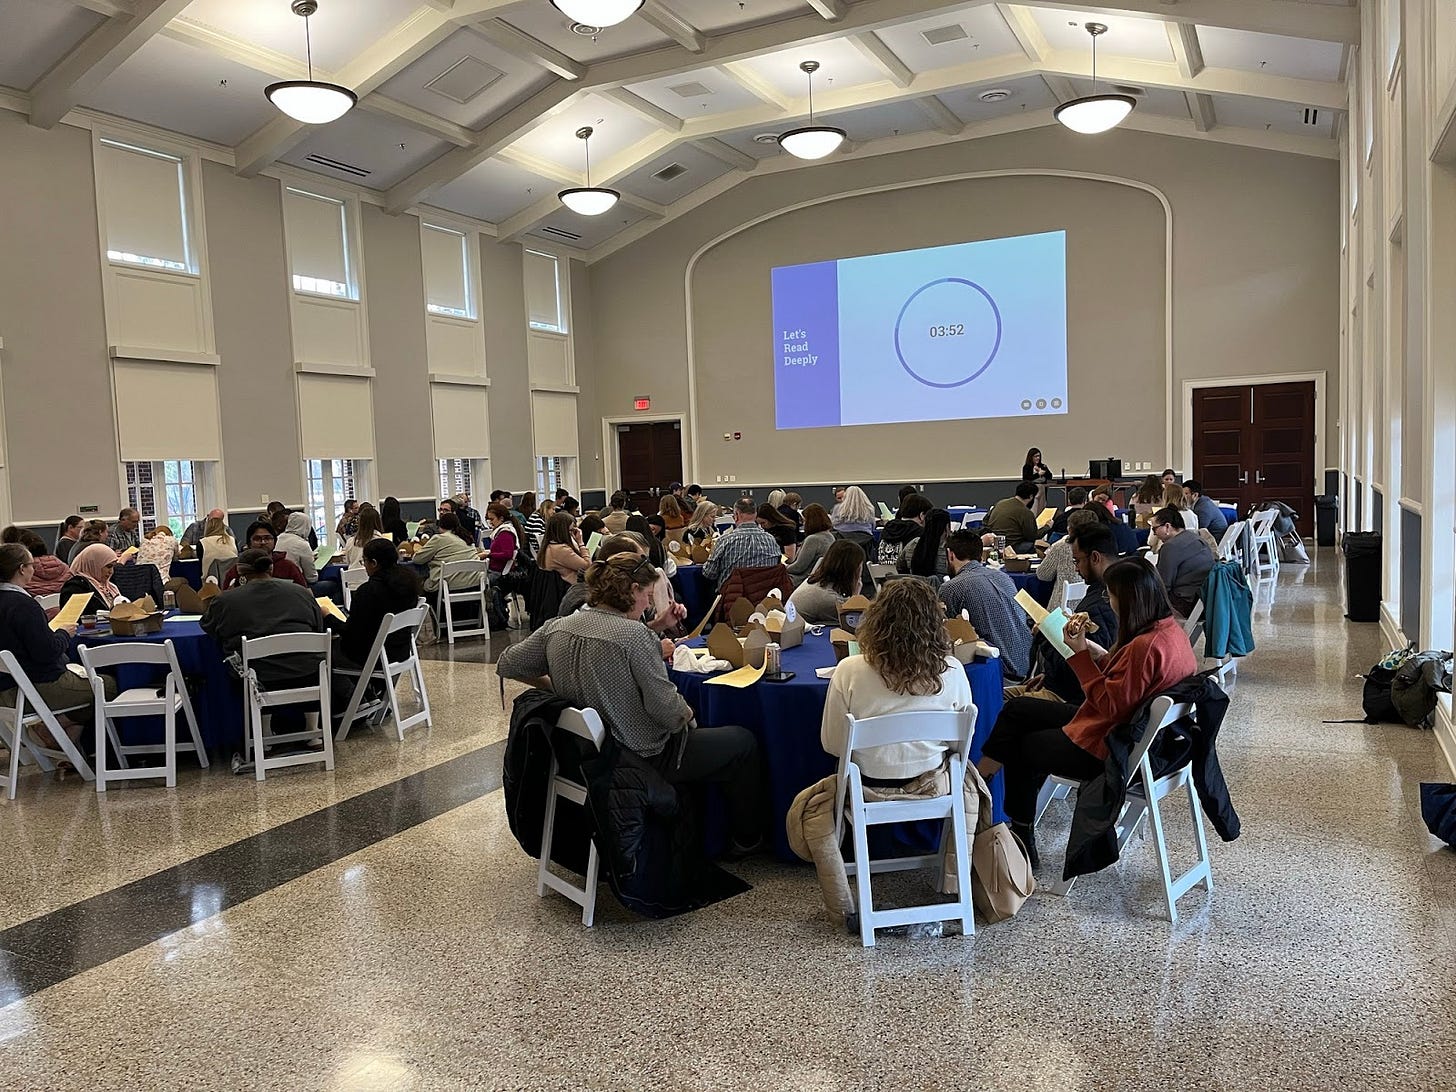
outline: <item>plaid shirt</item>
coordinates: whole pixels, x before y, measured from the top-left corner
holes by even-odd
[[[1024,612],[1015,601],[1017,587],[1007,574],[973,561],[967,563],[956,577],[941,586],[939,596],[952,616],[959,616],[963,609],[980,636],[1000,650],[1003,673],[1007,678],[1021,678],[1027,675],[1032,635]]]
[[[755,523],[744,523],[720,537],[702,570],[704,576],[715,582],[715,586],[720,590],[734,569],[764,567],[778,565],[782,558],[782,550],[775,538]]]

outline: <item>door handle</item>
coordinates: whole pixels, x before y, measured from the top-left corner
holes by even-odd
[[[1260,471],[1255,472],[1256,477],[1255,482],[1257,484],[1263,484],[1265,480],[1262,475]]]
[[[1248,472],[1242,472],[1240,479],[1240,484],[1248,484],[1249,480]]]

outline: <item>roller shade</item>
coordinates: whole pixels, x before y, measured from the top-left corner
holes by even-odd
[[[297,376],[301,436],[303,457],[307,459],[343,458],[374,459],[374,441],[371,381],[367,378],[311,374],[301,374]]]
[[[577,419],[577,400],[574,394],[536,391],[531,394],[534,451],[537,456],[576,456],[578,452]]]
[[[115,409],[121,461],[157,461],[182,459],[220,461],[222,449],[220,433],[216,367],[211,366],[117,360],[114,364]]]
[[[422,230],[422,257],[428,308],[472,318],[473,309],[470,305],[467,272],[466,236],[458,232],[425,224]]]
[[[489,454],[488,409],[486,388],[433,383],[431,393],[435,454],[437,459],[460,458],[487,458]]]
[[[553,257],[528,250],[524,252],[524,284],[529,324],[533,326],[543,326],[553,329],[564,329],[561,315],[557,260]]]
[[[102,141],[97,150],[101,168],[108,251],[188,266],[183,165],[181,159]]]
[[[285,192],[285,208],[293,275],[349,284],[345,216],[345,207],[341,201],[289,189]]]

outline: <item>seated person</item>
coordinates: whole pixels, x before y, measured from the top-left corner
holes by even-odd
[[[365,503],[357,509],[353,519],[354,531],[343,552],[346,567],[354,567],[362,563],[365,548],[370,541],[382,537],[393,539],[385,533],[381,514],[371,504]]]
[[[628,510],[629,498],[625,491],[619,490],[612,494],[609,501],[609,510],[603,515],[604,533],[618,534],[624,532],[629,514]]]
[[[782,551],[777,541],[756,523],[757,509],[751,499],[743,498],[734,504],[735,527],[731,532],[720,536],[702,570],[704,576],[714,582],[716,590],[721,591],[734,570],[741,568],[762,568],[781,564]]]
[[[778,544],[781,550],[781,556],[786,564],[795,560],[799,551],[798,532],[794,526],[787,524],[778,524],[771,528],[769,532]]]
[[[1135,514],[1135,527],[1147,527],[1148,518],[1163,504],[1164,489],[1162,481],[1156,475],[1148,474],[1132,498],[1130,506]]]
[[[307,584],[311,586],[318,581],[317,563],[314,552],[309,543],[310,526],[308,516],[302,512],[290,512],[286,518],[286,529],[277,536],[273,551],[283,553],[302,573]]]
[[[178,552],[178,547],[170,527],[165,524],[160,524],[144,535],[134,560],[137,565],[149,564],[155,566],[164,582],[170,578],[170,568]]]
[[[1034,553],[1035,541],[1042,535],[1032,511],[1038,496],[1038,487],[1030,482],[1023,482],[1017,485],[1014,496],[998,501],[989,512],[981,529],[983,534],[1004,536],[1007,546],[1018,553]]]
[[[820,505],[811,503],[803,510],[803,525],[804,537],[795,554],[788,563],[788,573],[796,585],[802,583],[815,568],[837,538],[828,512]]]
[[[952,533],[947,541],[950,568],[954,575],[951,580],[940,586],[938,593],[948,616],[957,617],[964,610],[981,638],[999,649],[1003,675],[1010,679],[1022,679],[1028,672],[1031,635],[1025,612],[1015,601],[1016,585],[1005,572],[987,568],[981,564],[982,544],[979,534],[968,530]]]
[[[886,522],[882,529],[877,551],[878,565],[897,565],[913,540],[919,537],[927,517],[933,507],[925,497],[914,492],[903,498],[895,518]]]
[[[461,536],[459,523],[454,515],[448,512],[438,517],[439,532],[431,537],[417,549],[412,559],[414,566],[428,566],[428,574],[423,581],[423,590],[427,593],[434,593],[440,588],[443,564],[463,561],[480,560],[480,554],[476,547]],[[451,577],[451,590],[464,590],[478,583],[478,576],[473,573],[461,573]]]
[[[713,533],[715,529],[714,523],[718,514],[718,506],[712,502],[704,499],[697,502],[684,532],[684,537],[691,540],[699,540]]]
[[[1194,479],[1190,479],[1183,484],[1184,495],[1188,505],[1197,518],[1199,528],[1205,529],[1217,540],[1221,540],[1227,530],[1228,522],[1219,505],[1212,499],[1203,494],[1201,483]]]
[[[1180,509],[1168,507],[1156,511],[1150,519],[1150,537],[1158,541],[1156,572],[1161,578],[1173,607],[1185,619],[1201,597],[1205,580],[1216,559],[1213,552],[1196,532],[1185,529]]]
[[[0,541],[6,544],[17,543],[25,547],[29,553],[33,564],[26,587],[30,594],[36,598],[58,593],[73,573],[70,567],[51,552],[43,539],[31,529],[12,526],[0,533]]]
[[[369,578],[353,591],[347,619],[341,622],[331,615],[324,620],[336,637],[334,664],[362,667],[371,650],[385,616],[410,610],[417,606],[421,595],[421,582],[412,568],[398,565],[398,551],[389,536],[378,536],[363,546],[362,565]],[[398,661],[409,655],[409,633],[401,632],[387,638],[385,649],[392,660]]]
[[[205,517],[201,517],[189,524],[183,533],[179,541],[179,546],[190,546],[197,547],[205,533],[209,520],[216,519],[225,522],[227,514],[221,509],[212,509]]]
[[[141,518],[137,509],[127,507],[120,511],[117,523],[111,526],[107,543],[119,554],[133,547],[139,546]]]
[[[490,535],[488,559],[492,579],[498,578],[515,558],[520,547],[517,536],[517,527],[511,518],[509,509],[499,502],[493,502],[488,506],[485,516]]]
[[[62,608],[76,594],[87,595],[90,600],[83,614],[94,614],[99,611],[110,611],[120,592],[111,578],[118,561],[116,552],[102,543],[93,543],[73,554],[71,565],[73,574],[60,588],[60,604]]]
[[[604,536],[612,532],[607,527],[604,519],[595,514],[589,514],[578,519],[575,525],[579,531],[583,542],[589,541],[593,535],[599,533]],[[622,526],[625,530],[625,519]]]
[[[226,654],[240,653],[242,639],[289,633],[320,633],[325,632],[322,613],[312,592],[290,581],[273,577],[274,557],[268,550],[250,548],[241,554],[236,567],[239,584],[213,600],[201,621],[201,628],[220,644]],[[316,683],[321,655],[313,653],[293,653],[260,661],[256,669],[259,681],[267,689],[285,689],[291,686],[307,686]]]
[[[449,514],[455,519],[457,526],[457,534],[463,539],[473,545],[476,541],[476,534],[478,526],[475,522],[465,517],[464,513],[452,498],[447,498],[440,501],[437,507],[437,526],[439,517]]]
[[[0,547],[0,649],[11,652],[51,711],[79,707],[56,717],[72,742],[80,737],[82,725],[93,720],[94,696],[87,677],[68,668],[70,647],[77,628],[71,624],[52,632],[44,610],[32,594],[33,558],[21,543],[7,543]],[[0,705],[14,709],[19,691],[13,677],[0,673]],[[104,676],[106,698],[116,697],[115,680]],[[43,744],[51,744],[43,728],[38,730]]]
[[[275,537],[270,523],[259,519],[251,524],[247,531],[247,548],[268,551],[274,559],[270,575],[276,580],[289,580],[307,590],[308,585],[301,570],[284,554],[275,550]],[[223,578],[221,589],[227,590],[236,585],[239,578],[236,562],[228,569]]]
[[[1196,515],[1189,506],[1182,488],[1177,485],[1168,485],[1164,487],[1163,506],[1177,509],[1186,529],[1197,532],[1199,528],[1198,520]]]
[[[1118,640],[1108,651],[1088,640],[1079,621],[1069,622],[1063,638],[1075,653],[1070,662],[1086,694],[1080,705],[1021,697],[1007,700],[976,766],[985,779],[1005,768],[1005,810],[1033,865],[1037,863],[1033,828],[1037,798],[1045,778],[1050,774],[1086,782],[1104,772],[1107,755],[1106,736],[1147,702],[1197,672],[1198,660],[1175,618],[1155,572],[1142,558],[1115,561],[1104,570],[1104,581],[1117,621]]]
[[[923,525],[917,535],[908,541],[899,556],[896,567],[899,572],[924,577],[945,577],[950,574],[945,543],[949,530],[951,518],[947,510],[936,508],[929,511],[923,518]]]
[[[688,517],[682,508],[677,497],[669,493],[661,498],[657,515],[661,517],[664,530],[678,530],[683,528],[687,525]]]
[[[801,511],[802,497],[798,492],[783,492],[776,506],[784,517],[793,521],[797,529],[802,532],[803,519]],[[770,502],[773,503],[773,494],[770,494]]]
[[[64,563],[68,563],[70,554],[80,539],[85,521],[78,515],[70,515],[62,522],[54,551],[56,556]]]
[[[1097,628],[1094,632],[1098,642],[1109,647],[1117,639],[1117,619],[1111,608],[1102,576],[1108,566],[1120,558],[1116,542],[1108,526],[1099,523],[1079,529],[1069,540],[1078,575],[1087,584],[1087,591],[1075,609],[1077,613],[1085,613]],[[1006,688],[1006,697],[1024,696],[1043,697],[1077,704],[1084,697],[1081,685],[1067,659],[1038,632],[1033,637],[1032,651],[1033,671],[1041,672],[1029,678],[1023,686]]]
[[[214,572],[214,563],[220,560],[230,563],[236,559],[240,550],[224,517],[220,516],[209,516],[199,536],[194,542],[200,557],[200,572],[203,580]],[[271,525],[268,525],[270,543],[274,541]]]
[[[665,610],[656,609],[661,600],[662,579],[654,587],[654,602],[642,616],[641,621],[656,634],[678,627],[686,617],[686,607],[669,599]],[[651,560],[650,545],[638,533],[629,530],[620,535],[609,536],[600,543],[595,557],[595,561],[605,561],[622,554],[634,554]],[[563,597],[557,616],[565,617],[584,608],[587,602],[588,588],[585,581],[580,581],[569,588]],[[663,657],[671,657],[674,648],[673,641],[663,639]]]
[[[548,520],[538,564],[543,571],[556,573],[564,583],[575,585],[592,560],[585,551],[583,532],[570,515],[564,512],[557,512]]]
[[[811,625],[819,624],[832,625],[838,623],[838,608],[845,600],[861,593],[861,572],[864,562],[863,552],[856,542],[841,540],[834,543],[813,572],[792,594],[789,600],[805,623]]]
[[[763,831],[763,792],[756,739],[750,730],[738,726],[697,727],[693,713],[668,676],[659,639],[638,621],[649,605],[658,572],[646,558],[628,553],[593,562],[587,576],[589,610],[550,620],[523,641],[503,650],[496,671],[503,677],[548,687],[577,707],[596,709],[616,743],[652,763],[665,779],[675,785],[720,783],[729,811],[734,854],[748,853],[761,842]]]
[[[797,524],[783,516],[777,507],[766,503],[759,506],[756,513],[756,521],[761,528],[771,532],[775,526],[788,526],[794,529],[797,537]]]
[[[1079,581],[1080,577],[1073,560],[1072,548],[1069,538],[1064,537],[1051,545],[1033,571],[1041,582],[1053,584],[1052,594],[1047,604],[1049,608],[1066,607],[1066,583]],[[1092,512],[1079,509],[1072,513],[1068,526],[1071,534],[1098,524],[1098,517]]]
[[[836,504],[832,512],[833,528],[844,536],[863,535],[868,542],[875,528],[876,510],[864,490],[858,486],[849,486],[841,492],[836,491]]]
[[[1088,500],[1088,490],[1083,487],[1072,487],[1066,490],[1065,505],[1054,518],[1050,526],[1050,531],[1055,534],[1064,535],[1068,533],[1068,520],[1071,513],[1076,510],[1085,506]]]

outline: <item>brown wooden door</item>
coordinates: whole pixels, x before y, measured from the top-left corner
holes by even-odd
[[[678,421],[659,421],[616,425],[621,486],[628,494],[661,493],[674,481],[681,481],[682,468],[681,427]]]
[[[1193,393],[1193,476],[1203,484],[1205,494],[1225,502],[1236,504],[1241,515],[1252,506],[1268,500],[1279,500],[1298,512],[1301,532],[1312,533],[1315,486],[1315,387],[1312,382],[1259,384],[1195,389]]]

